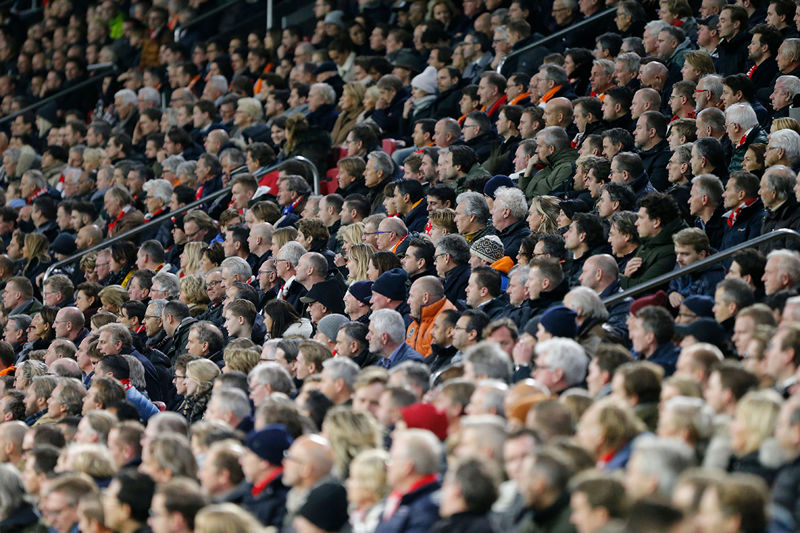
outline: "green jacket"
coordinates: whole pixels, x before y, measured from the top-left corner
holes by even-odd
[[[621,288],[626,289],[639,284],[673,270],[675,265],[676,258],[672,236],[676,233],[687,226],[681,218],[676,218],[665,225],[657,236],[643,239],[634,257],[641,257],[643,261],[641,267],[630,277],[620,276]]]
[[[736,143],[740,140],[736,139],[731,139],[733,146],[733,150],[730,163],[728,169],[730,173],[741,170],[744,156],[750,145],[756,143],[762,143],[766,144],[768,141],[767,134],[761,126],[756,125],[747,136],[745,142],[738,147],[736,147]]]
[[[517,530],[518,533],[576,533],[576,528],[570,523],[571,510],[569,503],[569,495],[564,493],[551,507],[538,511],[529,512],[524,521]]]
[[[467,192],[466,184],[471,178],[476,177],[486,176],[491,178],[491,174],[479,163],[475,163],[470,169],[466,175],[456,181],[455,185],[456,195],[460,194],[463,192]]]
[[[526,197],[529,201],[536,196],[547,195],[559,187],[559,185],[570,178],[574,173],[574,163],[578,157],[577,151],[569,148],[552,155],[549,164],[532,176],[529,177],[524,175],[520,177],[519,186],[525,193]]]

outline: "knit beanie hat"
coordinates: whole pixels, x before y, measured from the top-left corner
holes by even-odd
[[[555,337],[561,337],[574,339],[577,334],[576,312],[562,305],[558,305],[550,308],[543,313],[539,322],[546,331]]]
[[[500,259],[504,256],[504,247],[500,238],[495,235],[488,235],[483,237],[482,237],[473,242],[470,248],[470,253],[491,264]]]

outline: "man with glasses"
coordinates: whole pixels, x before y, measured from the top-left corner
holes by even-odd
[[[223,305],[223,301],[225,297],[225,289],[222,283],[222,273],[220,268],[214,268],[206,274],[206,291],[210,301],[208,308],[205,312],[198,317],[201,320],[206,320],[211,322],[222,328],[223,321],[222,317]]]
[[[84,496],[96,493],[98,488],[91,480],[77,473],[66,473],[59,476],[43,487],[42,497],[39,503],[39,509],[46,523],[54,533],[73,533],[78,531],[78,506],[80,499]]]
[[[162,315],[163,309],[167,302],[167,299],[155,299],[150,301],[146,309],[143,321],[147,338],[145,344],[146,349],[154,349],[162,352],[169,347],[169,339],[163,329],[162,324]]]
[[[276,297],[282,283],[277,274],[275,258],[270,257],[261,264],[257,273],[257,277],[263,296],[259,307],[263,310],[265,304]]]

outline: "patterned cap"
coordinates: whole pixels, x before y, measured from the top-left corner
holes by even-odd
[[[470,253],[491,264],[502,258],[504,255],[504,247],[499,237],[495,235],[488,235],[478,239],[471,244]]]

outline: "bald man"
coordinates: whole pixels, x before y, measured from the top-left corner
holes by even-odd
[[[103,238],[102,232],[98,226],[93,224],[90,224],[79,228],[75,242],[78,250],[85,250],[102,242]]]
[[[639,79],[642,83],[642,87],[654,89],[662,96],[662,105],[668,101],[664,98],[665,90],[669,74],[669,70],[661,63],[654,61],[643,66],[640,70]]]
[[[329,442],[324,438],[318,435],[303,435],[294,441],[284,456],[283,465],[283,483],[291,488],[287,496],[287,514],[284,524],[291,524],[295,514],[305,502],[309,492],[315,487],[323,483],[335,481],[331,475],[334,462],[333,453]]]
[[[433,331],[435,321],[442,312],[450,309],[455,310],[456,308],[445,296],[443,285],[440,279],[435,276],[425,276],[415,280],[410,289],[408,300],[412,321],[407,330],[406,343],[422,355],[426,357],[432,353]]]
[[[572,122],[573,116],[573,110],[572,103],[566,98],[559,97],[550,99],[546,104],[544,110],[545,127],[554,126],[558,126],[568,130],[574,126]]]
[[[60,309],[57,313],[54,323],[54,330],[57,338],[62,338],[72,341],[77,347],[88,334],[88,330],[84,327],[85,323],[85,318],[83,313],[79,308],[70,306]]]
[[[0,462],[12,464],[22,471],[24,466],[23,449],[23,441],[29,427],[22,421],[10,421],[0,424]]]
[[[383,219],[379,224],[377,239],[377,243],[379,251],[385,251],[395,253],[400,243],[408,237],[408,231],[404,222],[396,217],[391,217]]]

